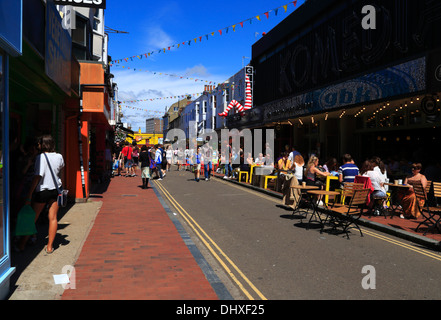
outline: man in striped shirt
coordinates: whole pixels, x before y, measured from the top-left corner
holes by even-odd
[[[339,179],[340,183],[353,182],[354,182],[355,178],[359,173],[359,168],[355,165],[351,155],[347,154],[343,155],[343,160],[344,164],[340,167],[338,172],[339,176]]]

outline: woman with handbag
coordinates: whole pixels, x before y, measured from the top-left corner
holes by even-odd
[[[55,153],[55,143],[51,135],[44,135],[38,139],[38,149],[40,153],[37,157],[35,163],[35,171],[34,176],[26,202],[28,204],[32,203],[32,207],[36,214],[35,221],[37,221],[40,214],[47,204],[49,209],[48,215],[49,223],[48,242],[45,248],[46,253],[50,254],[54,251],[53,244],[56,234],[58,226],[57,216],[59,208],[57,200],[61,189],[62,183],[59,177],[61,169],[64,167],[64,160],[61,154]],[[24,236],[21,249],[23,249],[28,239]]]

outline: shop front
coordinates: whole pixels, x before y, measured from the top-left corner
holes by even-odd
[[[11,56],[18,56],[22,54],[22,0],[16,1],[2,1],[0,4],[0,15],[2,18],[0,21],[0,107],[1,111],[0,116],[0,299],[4,299],[8,296],[10,279],[15,270],[11,265],[10,222],[10,202],[9,197],[10,191],[9,186],[10,180],[9,149],[10,145],[9,140],[9,60]]]
[[[415,150],[415,141],[421,141],[418,145],[425,153],[441,146],[438,137],[440,133],[441,61],[441,36],[437,31],[441,26],[441,14],[433,1],[357,1],[323,0],[309,0],[253,46],[252,63],[256,71],[255,80],[255,104],[263,113],[262,127],[272,127],[276,129],[276,137],[280,135],[279,150],[286,144],[297,147],[306,157],[312,153],[319,155],[323,163],[330,157],[340,159],[343,153],[351,153],[359,162],[375,155],[383,158],[399,156],[409,161],[416,161],[422,151]],[[362,26],[362,7],[367,4],[375,5],[377,17],[377,30],[365,30]]]

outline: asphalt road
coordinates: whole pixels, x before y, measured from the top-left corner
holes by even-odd
[[[404,299],[441,299],[441,255],[409,242],[363,228],[364,238],[354,229],[349,240],[342,234],[320,233],[319,224],[314,224],[307,230],[307,220],[293,215],[282,206],[281,200],[241,187],[215,177],[208,181],[195,182],[193,173],[182,171],[170,171],[163,180],[153,182],[201,251],[235,299],[299,300],[346,299],[365,300]]]

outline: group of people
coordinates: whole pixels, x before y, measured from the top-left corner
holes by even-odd
[[[115,176],[136,177],[136,169],[139,167],[141,171],[142,188],[147,190],[149,181],[155,174],[159,180],[162,180],[166,176],[166,172],[170,171],[171,161],[171,152],[170,145],[166,150],[161,143],[151,147],[144,145],[139,149],[136,142],[129,143],[128,141],[124,141],[122,147],[120,142],[116,142],[113,157]]]
[[[371,184],[371,199],[387,199],[388,187],[386,184],[389,182],[388,173],[389,172],[387,165],[383,162],[381,158],[376,156],[364,161],[360,168],[355,164],[353,159],[350,154],[345,154],[342,158],[343,165],[338,166],[336,159],[332,158],[323,166],[319,166],[319,160],[316,156],[311,156],[306,167],[306,181],[308,185],[317,185],[322,189],[324,185],[324,180],[320,178],[332,175],[339,177],[340,187],[344,188],[344,184],[355,182],[357,176],[368,177]],[[412,188],[399,189],[397,196],[402,208],[403,212],[399,217],[403,219],[418,219],[421,215],[420,209],[424,204],[422,203],[418,205],[416,196]],[[422,169],[421,163],[413,163],[410,165],[411,173],[407,175],[403,181],[404,186],[411,181],[420,181],[425,190],[427,186],[427,179],[425,175],[421,173]],[[383,202],[382,206],[386,207],[386,203]]]

